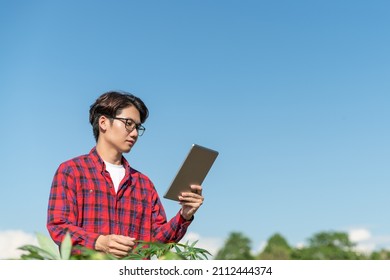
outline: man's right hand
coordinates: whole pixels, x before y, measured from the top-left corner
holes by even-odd
[[[114,256],[118,258],[121,258],[127,256],[128,254],[133,248],[135,244],[135,238],[133,238],[126,236],[120,235],[116,235],[112,234],[114,235],[100,235],[96,241],[95,246],[96,251],[101,251]]]

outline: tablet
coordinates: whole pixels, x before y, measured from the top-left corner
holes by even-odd
[[[183,192],[191,192],[190,185],[201,185],[212,166],[214,162],[218,155],[218,152],[214,150],[195,144],[193,144],[190,149],[188,154],[178,171],[170,186],[166,192],[164,198],[172,200],[179,201],[178,196]]]

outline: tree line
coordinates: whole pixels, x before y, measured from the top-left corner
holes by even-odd
[[[324,231],[315,234],[308,239],[308,245],[301,248],[297,248],[289,245],[286,239],[281,234],[276,233],[268,239],[267,244],[261,252],[256,254],[252,253],[251,246],[251,240],[243,234],[239,232],[232,232],[222,247],[213,258],[219,260],[307,260],[390,260],[390,251],[383,249],[369,253],[370,254],[359,252],[356,247],[357,243],[351,242],[347,233],[334,231]]]

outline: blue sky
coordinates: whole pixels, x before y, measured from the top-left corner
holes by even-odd
[[[204,183],[205,202],[186,236],[202,240],[201,245],[219,247],[232,231],[242,232],[252,240],[255,251],[273,234],[279,232],[293,245],[301,244],[316,232],[327,230],[347,231],[365,249],[390,248],[390,226],[387,220],[390,177],[390,109],[390,36],[390,4],[386,1],[189,1],[0,1],[0,117],[2,124],[0,152],[2,156],[0,183],[0,240],[17,231],[32,235],[36,232],[47,233],[45,225],[48,194],[54,172],[61,162],[78,155],[87,153],[95,145],[88,119],[88,108],[101,93],[114,89],[129,91],[143,99],[149,108],[150,116],[145,125],[147,130],[127,158],[130,164],[150,177],[162,197],[193,142],[218,150],[220,154]],[[172,217],[180,207],[174,202],[162,198],[168,217]]]

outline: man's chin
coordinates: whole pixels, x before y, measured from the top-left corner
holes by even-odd
[[[122,153],[129,153],[131,151],[132,147],[129,147],[124,149],[123,148]]]

